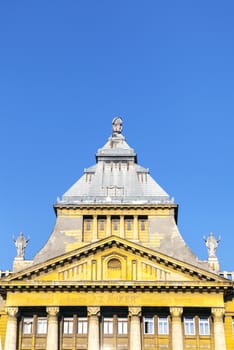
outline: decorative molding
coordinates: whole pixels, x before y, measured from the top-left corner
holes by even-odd
[[[223,323],[223,319],[225,312],[225,308],[223,307],[212,307],[211,312],[213,317],[215,321],[222,321]]]
[[[135,307],[130,307],[128,308],[129,312],[129,316],[131,317],[135,316],[140,317],[141,315],[141,307],[137,307],[133,306]]]
[[[59,307],[53,306],[48,306],[50,307],[46,307],[46,310],[49,316],[54,317],[56,317],[58,315],[59,311]]]
[[[173,319],[179,318],[180,319],[182,315],[183,311],[183,307],[170,307],[170,313]]]
[[[18,314],[19,308],[17,307],[6,307],[6,309],[5,309],[7,314],[8,314],[9,317],[16,318]]]
[[[88,316],[98,316],[96,317],[100,316],[100,307],[96,306],[89,306],[88,308],[87,306]]]

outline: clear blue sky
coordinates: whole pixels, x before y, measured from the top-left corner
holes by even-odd
[[[124,133],[128,143],[138,152],[138,160],[141,165],[149,168],[153,177],[179,204],[179,228],[186,242],[200,259],[206,259],[208,255],[202,238],[211,232],[222,237],[217,253],[223,270],[234,270],[233,248],[234,244],[234,137],[234,1],[125,1],[26,1],[0,1],[0,114],[1,126],[0,149],[1,154],[0,187],[1,200],[0,221],[0,269],[11,268],[16,251],[11,237],[22,231],[31,238],[26,253],[26,258],[32,258],[48,239],[55,221],[52,205],[83,173],[83,169],[95,163],[95,151],[105,143],[111,132],[111,119],[119,114],[124,120]]]

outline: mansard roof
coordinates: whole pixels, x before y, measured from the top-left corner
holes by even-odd
[[[84,170],[83,176],[64,194],[59,202],[63,204],[88,203],[137,203],[171,203],[169,196],[149,174],[149,170],[137,164],[137,156],[135,152],[127,143],[121,129],[119,132],[113,132],[105,145],[96,152],[96,164]]]

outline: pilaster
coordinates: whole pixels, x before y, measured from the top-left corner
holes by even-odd
[[[6,310],[6,312],[8,316],[6,333],[5,346],[5,350],[16,350],[17,342],[17,323],[18,307],[7,307]]]
[[[170,307],[170,311],[172,322],[172,350],[183,350],[183,337],[182,326],[181,317],[183,312],[183,308],[181,307]]]
[[[99,350],[100,345],[99,326],[100,307],[97,306],[87,307],[88,315],[88,350]]]
[[[142,349],[141,342],[141,330],[140,321],[141,311],[141,307],[129,307],[130,325],[130,350],[140,350]]]
[[[217,350],[226,350],[226,345],[224,329],[224,323],[223,321],[225,310],[223,307],[213,307],[211,311],[212,312],[214,327],[214,349]]]
[[[47,307],[46,310],[48,314],[48,326],[47,337],[46,350],[58,350],[58,319],[59,307],[51,306],[52,307]]]

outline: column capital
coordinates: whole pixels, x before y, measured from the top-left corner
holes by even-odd
[[[136,316],[140,317],[141,315],[141,307],[130,307],[128,308],[129,314],[130,317],[135,316]]]
[[[7,315],[14,318],[17,317],[17,316],[19,309],[18,307],[12,307],[8,306],[10,307],[6,307],[6,309],[5,309],[7,314],[9,314]]]
[[[46,307],[46,312],[47,312],[49,316],[57,316],[57,315],[59,312],[59,307],[55,306],[48,306],[50,307]]]
[[[225,308],[223,307],[212,307],[211,309],[212,317],[213,315],[214,319],[218,320],[216,319],[223,319],[223,317],[225,313]]]
[[[182,315],[183,311],[183,307],[170,307],[170,312],[171,316],[177,318],[175,317],[179,317],[179,319]]]
[[[100,316],[100,307],[98,306],[89,306],[91,307],[87,307],[88,315],[89,316]]]

